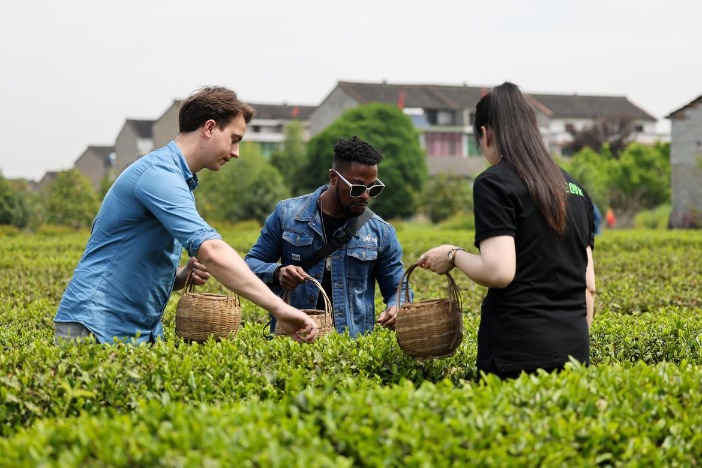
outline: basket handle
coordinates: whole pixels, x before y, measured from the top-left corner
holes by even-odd
[[[184,294],[191,293],[194,291],[194,284],[192,280],[192,270],[191,270],[186,279],[184,288],[183,292]]]
[[[409,303],[410,300],[409,295],[409,281],[411,274],[420,263],[416,262],[406,269],[398,285],[397,292],[397,300],[398,308],[401,307],[402,286],[405,284],[405,303]],[[447,278],[448,286],[448,292],[449,298],[453,299],[457,304],[460,310],[462,310],[462,305],[460,292],[453,278],[449,272],[447,272],[443,275]]]
[[[324,313],[325,326],[329,320],[334,327],[333,310],[332,303],[323,287],[314,277],[308,276],[305,280],[306,282],[310,282],[316,286],[320,291],[323,297],[324,303],[324,308],[325,314]],[[283,293],[282,298],[286,303],[290,304],[290,293],[287,289]]]

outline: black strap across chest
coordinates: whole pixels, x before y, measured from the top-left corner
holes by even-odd
[[[320,249],[301,261],[300,265],[305,271],[315,265],[320,261],[330,255],[355,235],[358,230],[375,214],[372,210],[366,207],[363,213],[356,217],[349,218],[343,227],[337,230],[335,234]]]

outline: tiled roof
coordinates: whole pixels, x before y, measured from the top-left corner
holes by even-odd
[[[305,105],[271,104],[259,104],[247,102],[247,103],[255,108],[255,112],[254,119],[280,119],[285,120],[292,119],[307,120],[317,106]],[[179,108],[183,101],[181,100],[174,100],[173,105],[174,106]]]
[[[285,120],[292,119],[307,120],[312,112],[316,109],[316,106],[304,105],[272,104],[264,104],[248,103],[256,109],[254,119],[260,119]]]
[[[133,127],[138,135],[143,138],[152,138],[153,135],[152,132],[154,120],[145,120],[127,119],[125,123]]]
[[[427,84],[401,84],[348,82],[340,81],[337,85],[350,96],[360,103],[377,102],[392,104],[402,103],[404,107],[412,107],[428,109],[460,109],[474,107],[481,96],[490,89],[486,87],[452,86]]]
[[[482,96],[490,90],[490,86],[418,84],[363,83],[340,81],[337,86],[360,103],[377,102],[392,104],[402,103],[406,107],[414,107],[428,109],[473,109]],[[598,118],[615,115],[629,115],[641,120],[655,121],[656,119],[623,96],[590,96],[539,94],[527,93],[534,107],[548,116],[558,118]]]
[[[574,118],[595,119],[613,116],[626,115],[638,120],[653,121],[657,119],[631,102],[624,96],[595,96],[540,94],[529,93],[529,95],[547,108],[553,113],[552,118]]]
[[[42,178],[40,179],[39,184],[42,185],[46,184],[56,179],[59,171],[46,171]]]
[[[670,119],[674,119],[683,118],[685,111],[689,109],[697,106],[702,103],[702,95],[701,95],[689,103],[667,115],[666,118]]]

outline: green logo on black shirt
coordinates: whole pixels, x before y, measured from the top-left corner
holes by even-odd
[[[584,196],[582,189],[575,184],[573,183],[568,183],[566,190],[567,193],[575,194],[577,195]]]

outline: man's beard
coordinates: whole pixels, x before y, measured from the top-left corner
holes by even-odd
[[[335,192],[334,192],[337,204],[337,205],[343,212],[348,217],[354,216],[352,212],[351,213],[350,204],[349,206],[345,206],[341,201],[339,193],[339,188],[340,184],[337,183],[335,186]]]
[[[353,200],[347,205],[345,205],[341,202],[341,198],[339,192],[339,184],[336,185],[335,195],[338,207],[342,210],[344,214],[348,217],[360,216],[364,212],[366,208],[366,203],[364,203],[359,198],[359,203],[354,203]],[[355,213],[354,209],[359,210]]]

